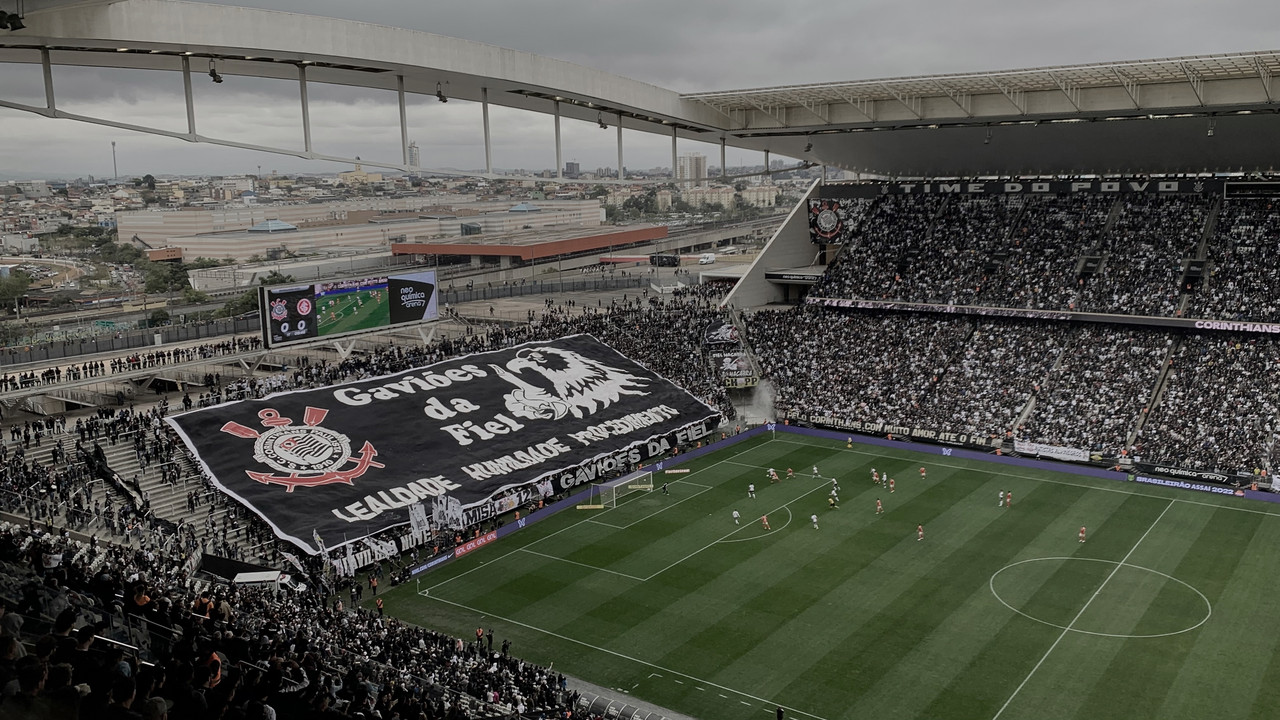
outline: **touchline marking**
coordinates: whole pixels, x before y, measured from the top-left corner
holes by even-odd
[[[705,685],[769,705],[782,707],[786,710],[817,720],[827,720],[826,718],[788,706],[782,706],[777,703],[681,672],[595,645],[526,623],[490,613],[489,617],[537,632],[642,665],[657,670],[682,677],[692,681],[701,682]],[[481,610],[436,596],[431,596],[432,600],[444,603],[473,613],[484,614]],[[677,678],[672,678],[675,683],[686,684]]]
[[[1127,554],[1098,587],[1093,594],[1033,668],[993,717],[992,720],[997,720],[1035,673],[1075,624],[1118,571],[1126,565],[1127,561],[1167,512],[1174,504],[1175,500],[1170,500],[1166,507],[1139,539]]]
[[[526,547],[522,547],[517,550],[545,558],[571,564],[597,571],[607,573],[637,581],[642,581],[644,579],[627,574],[575,561],[565,558],[551,555],[530,550]]]
[[[969,466],[928,460],[929,465],[981,473],[998,476],[1017,478],[1040,483],[1060,485],[1128,495],[1170,500],[1171,498],[1156,494],[1130,491],[1112,487],[1099,486],[1060,480],[1050,479],[994,470],[974,468]],[[1223,504],[1218,504],[1175,497],[1171,501],[1181,503],[1262,515],[1280,517],[1280,513],[1275,513]],[[842,452],[899,460],[913,460],[893,453],[892,449],[885,453],[881,453],[843,448],[834,448]],[[811,443],[786,440],[772,440],[775,442],[813,447]],[[1048,470],[1045,472],[1066,473],[1066,470]],[[976,459],[974,462],[987,462]]]
[[[558,530],[550,534],[523,545],[487,562],[480,562],[474,567],[455,576],[427,588],[428,592],[467,575],[477,570],[490,564],[495,563],[515,553],[549,538],[571,529],[592,519],[588,517]]]

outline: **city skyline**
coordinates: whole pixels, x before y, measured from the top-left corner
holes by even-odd
[[[642,6],[610,6],[606,11],[561,0],[533,5],[492,1],[426,6],[401,0],[358,6],[327,0],[240,0],[232,4],[324,15],[422,30],[548,55],[680,91],[720,89],[1267,49],[1273,42],[1267,30],[1280,16],[1280,8],[1233,1],[1214,4],[1137,2],[1119,5],[1092,0],[1062,7],[991,0],[934,8],[924,17],[913,7],[879,2],[831,3],[795,2],[783,10],[753,0],[734,4],[730,13],[718,3],[678,4],[662,0]],[[121,176],[252,173],[258,165],[285,173],[327,173],[349,169],[349,165],[205,145],[0,109],[5,141],[0,147],[0,173],[7,177],[111,176],[111,142],[116,142]],[[54,79],[61,107],[74,112],[180,130],[186,127],[178,74],[56,66]],[[296,82],[230,76],[224,84],[196,83],[195,98],[202,134],[286,147],[302,146]],[[394,93],[317,85],[311,91],[314,145],[318,151],[351,157],[398,159],[402,154]],[[479,104],[455,99],[444,105],[431,96],[409,96],[410,135],[419,145],[422,168],[474,170],[484,166]],[[556,167],[551,116],[492,107],[494,167],[542,169]],[[564,120],[562,160],[591,168],[616,166],[616,135],[589,122]],[[671,148],[668,137],[624,130],[625,163],[634,168],[670,166]],[[43,105],[40,67],[9,64],[0,75],[0,98]],[[681,140],[678,153],[702,153],[718,166],[720,149],[716,145]],[[729,148],[727,165],[762,165],[763,153]]]

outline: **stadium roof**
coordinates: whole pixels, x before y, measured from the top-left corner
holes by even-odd
[[[1198,105],[1206,106],[1205,85],[1208,81],[1237,80],[1252,81],[1261,100],[1272,102],[1271,76],[1280,72],[1280,55],[1274,51],[1032,68],[1028,69],[809,84],[687,94],[683,97],[702,102],[725,114],[737,110],[771,110],[794,107],[810,110],[814,116],[822,117],[819,106],[846,105],[865,108],[869,102],[896,103],[922,120],[926,100],[940,99],[950,106],[944,115],[974,117],[971,100],[982,95],[1003,96],[1006,104],[1022,115],[1030,111],[1025,94],[1040,92],[1058,94],[1077,111],[1085,110],[1082,92],[1089,89],[1123,90],[1132,109],[1143,108],[1143,90],[1158,85],[1181,85],[1194,94]],[[864,113],[873,122],[875,115]]]

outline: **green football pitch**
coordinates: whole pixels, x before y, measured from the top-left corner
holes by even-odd
[[[1275,612],[1280,576],[1280,506],[969,460],[780,434],[764,435],[688,463],[689,474],[656,476],[654,491],[628,494],[613,509],[565,511],[384,594],[389,614],[468,639],[479,625],[513,641],[514,655],[699,719],[761,718],[783,705],[791,718],[1121,719],[1271,718],[1280,713],[1280,613]],[[872,467],[895,478],[895,493],[871,481]],[[832,478],[839,480],[839,508],[827,507]],[[997,506],[1001,490],[1013,492],[1012,507]],[[765,478],[769,466],[785,477],[777,484]],[[1078,542],[1079,527],[1087,525],[1087,543]]]
[[[316,314],[318,335],[323,336],[382,327],[389,325],[389,306],[386,300],[387,288],[383,286],[377,294],[367,289],[318,297]]]

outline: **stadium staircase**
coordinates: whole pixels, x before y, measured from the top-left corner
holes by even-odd
[[[1175,337],[1166,353],[1161,370],[1153,387],[1152,392],[1142,411],[1138,413],[1133,427],[1127,439],[1126,447],[1133,447],[1151,413],[1159,404],[1163,398],[1173,366],[1173,360],[1185,340],[1181,337]]]
[[[76,436],[74,432],[60,433],[56,432],[43,438],[39,447],[33,443],[25,449],[25,462],[30,463],[35,462],[46,467],[53,467],[52,456],[59,440],[67,454],[74,454]],[[132,501],[121,491],[109,483],[96,479],[89,482],[93,499],[84,504],[91,513],[94,500],[107,501],[115,508],[131,505]],[[98,536],[113,543],[125,543],[125,536],[111,533],[104,519],[91,519],[86,525],[69,527],[86,536]],[[67,526],[65,513],[67,504],[59,502],[54,512],[54,526]],[[23,442],[9,439],[8,428],[5,428],[3,443],[8,449],[10,459]],[[26,515],[16,512],[0,512],[7,519],[25,524],[28,519]],[[85,492],[81,487],[74,494]]]

